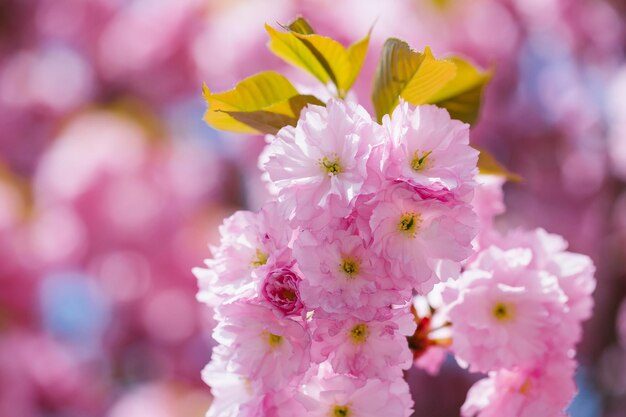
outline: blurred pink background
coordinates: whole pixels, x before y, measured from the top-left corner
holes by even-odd
[[[200,381],[200,371],[211,355],[211,313],[195,301],[196,283],[190,269],[201,264],[223,218],[239,208],[257,209],[264,196],[255,162],[264,139],[216,132],[203,123],[202,81],[215,91],[227,90],[242,78],[264,69],[276,69],[302,83],[314,86],[314,80],[282,63],[266,49],[265,24],[286,23],[302,13],[318,32],[347,44],[361,38],[376,21],[366,63],[354,93],[368,109],[370,88],[381,45],[388,36],[401,37],[418,50],[429,44],[437,55],[462,54],[484,67],[495,67],[496,76],[486,92],[481,120],[473,130],[473,142],[490,150],[502,163],[525,178],[524,182],[505,186],[507,213],[499,220],[509,226],[543,227],[567,237],[573,250],[591,255],[598,267],[595,316],[588,324],[580,352],[579,395],[570,409],[573,417],[626,417],[626,280],[626,6],[619,0],[344,0],[3,0],[0,4],[0,417],[201,417],[211,403],[210,389]],[[416,370],[408,374],[415,395],[416,415],[455,416],[473,378],[450,361],[436,379]]]

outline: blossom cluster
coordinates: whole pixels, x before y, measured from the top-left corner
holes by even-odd
[[[448,346],[460,362],[474,371],[491,373],[471,390],[463,411],[464,415],[552,415],[563,410],[573,395],[573,348],[580,336],[580,322],[590,315],[594,268],[587,257],[566,252],[564,240],[544,232],[513,231],[502,237],[493,226],[493,217],[503,210],[500,177],[478,176],[476,151],[469,144],[469,126],[451,118],[446,110],[429,105],[415,107],[403,102],[378,125],[358,104],[331,99],[325,106],[307,106],[295,127],[286,126],[270,139],[258,163],[276,196],[257,213],[239,210],[220,227],[221,245],[212,248],[213,258],[206,261],[208,269],[195,269],[200,285],[199,299],[215,309],[218,323],[213,335],[219,344],[203,374],[216,399],[207,416],[336,416],[410,416],[413,402],[402,373],[414,365],[426,366],[424,358],[442,361]],[[443,342],[428,341],[433,322],[418,312],[413,297],[442,292],[438,315],[448,318],[441,327],[451,335]]]
[[[590,316],[593,304],[591,295],[595,287],[595,267],[589,257],[567,251],[567,243],[560,236],[548,233],[542,229],[531,230],[515,229],[500,233],[494,229],[492,216],[504,210],[500,181],[487,177],[479,179],[481,186],[477,190],[474,201],[481,220],[481,232],[475,243],[477,251],[465,264],[463,272],[458,280],[446,284],[442,291],[443,313],[450,322],[451,349],[459,362],[468,366],[470,370],[487,373],[488,377],[477,382],[471,389],[462,410],[463,416],[553,416],[566,415],[564,411],[576,392],[573,376],[576,367],[575,356],[575,344],[580,341],[582,332],[581,323]]]
[[[288,126],[279,131],[261,156],[261,165],[277,196],[258,213],[238,211],[221,226],[222,245],[212,249],[213,259],[206,260],[209,268],[196,270],[201,285],[200,299],[215,307],[218,323],[213,336],[220,343],[204,375],[216,398],[209,416],[269,415],[352,416],[410,416],[412,400],[402,372],[412,366],[413,356],[406,340],[417,328],[410,306],[413,293],[427,294],[437,282],[457,277],[463,260],[472,254],[471,243],[477,232],[478,219],[471,205],[478,152],[470,148],[468,125],[450,118],[447,111],[434,106],[411,107],[404,102],[378,125],[360,105],[331,99],[326,106],[308,106],[295,127]]]

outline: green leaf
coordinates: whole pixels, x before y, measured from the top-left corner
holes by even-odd
[[[406,42],[391,37],[384,44],[380,60],[377,68],[372,97],[379,122],[385,114],[390,114],[398,104],[400,97],[412,104],[419,105],[426,103],[430,97],[440,90],[451,80],[455,77],[456,69],[454,62],[435,59],[430,49],[426,47],[423,53],[413,51]]]
[[[266,24],[266,29],[270,37],[269,48],[273,53],[287,62],[308,72],[325,85],[331,82],[336,86],[339,97],[344,97],[347,92],[353,85],[362,67],[369,44],[369,33],[365,38],[346,49],[343,45],[331,38],[315,34],[310,24],[301,17],[284,28],[289,32],[279,32]]]
[[[243,133],[263,133],[276,134],[283,126],[296,124],[302,109],[308,104],[324,105],[321,101],[314,96],[306,95],[300,95],[293,85],[283,76],[277,73],[269,71],[257,74],[245,79],[236,85],[234,89],[220,93],[213,93],[204,85],[204,97],[209,105],[204,119],[209,125],[217,129]]]
[[[510,171],[504,166],[488,151],[482,148],[476,146],[472,146],[480,152],[478,160],[478,167],[481,174],[495,175],[504,177],[508,180],[515,182],[520,182],[524,179],[518,174],[514,173]]]
[[[428,99],[427,103],[435,104],[448,110],[452,118],[471,124],[475,123],[478,118],[482,95],[485,87],[492,77],[492,71],[483,72],[478,69],[467,61],[457,57],[452,57],[447,60],[454,63],[457,69],[456,76],[440,90]]]

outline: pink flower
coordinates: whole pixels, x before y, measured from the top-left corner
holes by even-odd
[[[206,417],[288,417],[305,414],[306,410],[301,403],[297,401],[295,397],[302,396],[291,387],[260,394],[255,390],[246,376],[231,372],[227,369],[229,350],[226,346],[217,346],[213,351],[212,361],[202,370],[202,378],[210,387],[214,398]]]
[[[596,285],[595,275],[595,267],[592,260],[586,255],[566,251],[568,244],[561,236],[548,233],[543,229],[539,228],[534,230],[515,229],[498,238],[495,243],[499,247],[507,249],[517,247],[527,248],[532,251],[532,260],[529,267],[535,270],[544,271],[556,277],[560,287],[567,297],[568,317],[580,323],[591,316],[593,305],[592,295]],[[574,342],[580,340],[582,333],[582,326],[578,325],[571,329],[566,336]]]
[[[408,103],[402,101],[394,111],[391,117],[387,116],[383,118],[383,126],[389,136],[389,154],[383,163],[383,171],[387,179],[405,181],[410,184],[439,190],[443,189],[452,191],[459,196],[464,196],[471,192],[475,185],[473,179],[477,172],[478,151],[469,146],[469,126],[457,120],[452,120],[446,110],[432,105],[424,105],[411,109]]]
[[[442,279],[454,277],[454,270],[460,268],[460,263],[472,253],[471,242],[476,232],[475,224],[476,218],[469,205],[461,203],[447,204],[437,199],[423,199],[420,194],[402,184],[396,184],[388,187],[369,204],[375,204],[369,222],[373,237],[373,251],[388,261],[387,272],[400,288],[407,283],[422,294],[430,291],[435,283]]]
[[[464,417],[549,417],[566,416],[565,409],[576,393],[576,389],[573,378],[575,363],[572,359],[565,357],[552,357],[527,370],[502,370],[490,373],[488,378],[478,381],[470,390],[461,411]]]
[[[370,378],[375,377],[385,379],[394,378],[401,375],[401,370],[410,368],[412,361],[412,354],[408,347],[406,336],[413,335],[416,327],[412,314],[405,310],[395,310],[390,318],[386,320],[380,320],[364,321],[350,316],[340,317],[335,316],[314,318],[313,323],[313,330],[312,358],[317,364],[328,359],[335,373],[345,373],[361,378]]]
[[[300,288],[301,279],[291,268],[283,267],[269,272],[266,277],[261,286],[261,293],[267,301],[283,313],[287,315],[297,314],[302,310],[303,306],[300,295]]]
[[[530,366],[536,363],[552,348],[567,341],[561,337],[572,330],[572,320],[567,317],[566,297],[560,289],[555,276],[528,268],[533,254],[527,249],[514,249],[506,251],[490,246],[462,276],[458,282],[450,284],[453,288],[443,296],[449,304],[449,317],[452,323],[452,349],[460,360],[469,363],[471,370],[486,371],[517,366]]]
[[[247,404],[243,407],[244,411],[237,417],[284,417],[305,416],[307,411],[303,404],[297,398],[302,396],[293,389],[283,389],[276,392],[269,392],[262,396]]]
[[[314,401],[308,404],[309,412],[307,417],[400,417],[409,417],[412,413],[413,401],[409,392],[409,388],[406,382],[400,378],[389,381],[385,381],[378,379],[359,380],[346,376],[330,376],[325,378],[315,378],[305,386],[304,391]]]
[[[287,385],[293,380],[302,376],[310,366],[310,338],[307,331],[302,324],[288,318],[277,317],[269,307],[240,300],[229,304],[224,304],[217,308],[217,316],[220,321],[213,334],[214,339],[229,349],[227,370],[245,376],[253,387],[258,388],[260,392],[279,389]]]
[[[253,399],[255,393],[253,392],[246,376],[229,371],[228,366],[229,348],[225,346],[217,346],[213,349],[211,362],[202,370],[202,378],[205,383],[211,387],[211,391],[214,398],[206,417],[237,417],[242,406]]]
[[[247,211],[238,211],[224,221],[220,227],[221,243],[220,247],[211,247],[213,258],[205,261],[208,269],[195,268],[193,272],[198,278],[200,287],[199,300],[215,306],[224,300],[247,291],[255,291],[251,286],[263,279],[269,271],[293,262],[288,245],[291,235],[291,230],[282,226],[281,216],[275,204],[270,204],[258,213],[254,213]]]
[[[274,140],[264,152],[265,168],[271,181],[279,189],[279,201],[293,211],[294,219],[300,224],[322,214],[342,217],[348,214],[350,201],[359,193],[366,176],[366,165],[371,149],[380,139],[375,133],[376,126],[365,109],[358,105],[337,100],[330,100],[325,107],[309,105],[302,113],[296,127],[286,127],[280,130]],[[332,213],[324,213],[331,201],[336,203]]]
[[[371,320],[379,310],[389,308],[392,303],[401,303],[411,296],[409,292],[390,288],[390,282],[386,282],[384,264],[379,257],[368,249],[360,236],[345,230],[337,230],[327,239],[320,239],[312,233],[306,231],[301,233],[294,243],[294,253],[300,269],[306,278],[301,284],[301,292],[304,302],[308,308],[319,308],[328,313],[350,314],[365,320]]]

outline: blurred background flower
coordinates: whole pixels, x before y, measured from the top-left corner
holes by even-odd
[[[626,6],[619,0],[347,0],[342,2],[323,0],[5,0],[0,2],[0,417],[201,416],[211,402],[210,391],[200,380],[200,371],[211,355],[211,313],[195,302],[196,282],[189,270],[202,261],[223,217],[242,207],[257,209],[264,197],[255,160],[264,144],[262,137],[241,138],[210,130],[201,120],[205,107],[201,94],[202,81],[216,91],[230,89],[236,81],[263,69],[277,69],[305,84],[312,81],[296,69],[286,67],[267,50],[263,23],[286,22],[303,13],[319,32],[347,43],[360,38],[373,26],[371,49],[354,93],[368,108],[370,86],[381,45],[387,37],[398,36],[419,49],[429,44],[436,54],[459,53],[496,72],[487,90],[481,120],[473,130],[473,142],[488,149],[526,181],[505,187],[507,213],[499,220],[508,226],[542,227],[565,236],[573,250],[592,255],[598,267],[595,317],[587,323],[578,378],[580,393],[570,410],[573,416],[626,417],[626,173]],[[415,368],[408,377],[416,400],[416,415],[455,416],[474,377],[447,360],[436,379]]]

